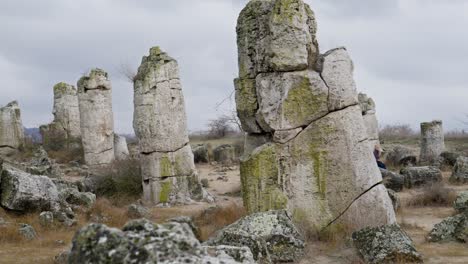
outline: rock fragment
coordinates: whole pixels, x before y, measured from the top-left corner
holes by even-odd
[[[421,142],[420,163],[426,165],[432,165],[439,160],[438,159],[441,154],[445,149],[444,136],[442,124],[442,121],[436,120],[431,122],[421,123]]]
[[[9,155],[17,151],[24,143],[24,134],[21,116],[21,112],[17,100],[9,103],[5,106],[0,109],[0,155]]]

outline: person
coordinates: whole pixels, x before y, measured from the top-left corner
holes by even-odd
[[[374,150],[374,156],[376,160],[378,167],[383,169],[387,169],[385,164],[379,159],[381,159],[381,155],[383,151],[378,143],[377,145],[376,143]]]

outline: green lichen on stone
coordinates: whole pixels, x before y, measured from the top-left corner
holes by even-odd
[[[245,160],[241,160],[241,178],[243,189],[243,195],[244,205],[249,213],[253,212],[273,210],[284,209],[286,208],[288,200],[281,187],[279,181],[278,183],[279,171],[277,161],[276,146],[272,144],[268,144],[261,147]]]
[[[168,181],[162,181],[160,184],[161,190],[160,188],[159,201],[161,203],[165,203],[169,202],[169,200],[172,188],[172,184],[170,180],[166,180]]]
[[[176,62],[175,60],[160,49],[161,48],[157,46],[150,48],[149,55],[142,58],[141,64],[136,75],[133,79],[134,82],[149,82],[154,76],[150,73],[157,71],[164,65],[171,62]]]
[[[54,94],[65,94],[70,92],[72,86],[69,85],[63,82],[59,82],[61,83],[57,83],[53,88],[54,92]]]
[[[235,80],[236,96],[236,100],[237,110],[239,114],[246,117],[250,117],[255,116],[258,108],[255,79],[244,79],[240,78]]]
[[[328,97],[326,93],[318,94],[314,94],[311,85],[310,81],[307,77],[303,77],[303,79],[295,86],[290,89],[286,98],[283,104],[283,111],[284,115],[293,123],[301,123],[318,112],[322,109],[324,105],[327,105]]]
[[[294,18],[297,17],[302,18],[302,13],[300,12],[302,9],[301,7],[303,4],[301,0],[276,0],[273,9],[273,22],[278,24],[283,23],[292,23]]]
[[[160,177],[166,177],[173,176],[172,170],[173,168],[172,163],[169,157],[168,157],[166,153],[165,155],[161,157],[159,161],[160,169]]]

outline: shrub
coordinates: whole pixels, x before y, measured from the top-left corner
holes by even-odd
[[[408,202],[407,206],[451,206],[456,199],[457,195],[453,189],[445,187],[444,182],[438,182],[423,186],[422,193],[415,196],[412,200]]]
[[[410,125],[406,124],[395,124],[393,125],[387,125],[380,129],[379,134],[380,140],[384,140],[405,139],[417,137],[417,136],[416,132],[412,129]]]

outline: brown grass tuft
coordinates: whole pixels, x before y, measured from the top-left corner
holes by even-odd
[[[87,212],[86,219],[87,222],[100,222],[107,225],[111,227],[122,228],[129,220],[127,214],[126,207],[117,207],[113,205],[111,201],[105,198],[98,198],[94,206],[91,210]]]
[[[445,186],[443,182],[436,182],[438,183],[433,183],[422,187],[422,193],[417,195],[407,203],[407,206],[419,207],[422,206],[451,206],[456,199],[457,193],[452,189]]]
[[[200,228],[201,238],[202,242],[206,240],[217,231],[228,225],[233,223],[242,217],[246,215],[245,209],[235,203],[233,203],[228,206],[224,207],[217,207],[213,209],[209,209],[205,211],[195,218],[195,224]]]

